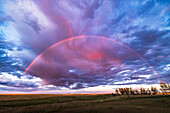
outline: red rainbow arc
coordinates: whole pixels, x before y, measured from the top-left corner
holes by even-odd
[[[26,74],[29,69],[40,57],[51,49],[58,45],[69,41],[72,40],[87,38],[97,38],[106,40],[115,42],[116,43],[128,49],[134,53],[144,61],[150,68],[157,76],[159,78],[160,82],[161,80],[158,73],[157,72],[147,61],[147,60],[142,57],[142,55],[141,55],[135,51],[135,50],[124,44],[116,40],[106,37],[102,36],[88,35],[79,35],[81,36],[77,36],[66,39],[56,43],[51,46],[37,56],[29,65],[25,70],[23,74],[22,75],[22,76]]]

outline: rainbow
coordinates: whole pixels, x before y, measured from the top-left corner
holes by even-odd
[[[22,76],[26,74],[30,67],[43,55],[51,49],[55,47],[56,47],[56,46],[69,41],[78,39],[89,38],[97,38],[106,40],[115,42],[116,43],[128,49],[134,53],[139,57],[146,63],[159,79],[161,82],[159,75],[155,69],[147,62],[148,61],[141,56],[143,55],[141,55],[135,51],[135,50],[124,44],[116,40],[106,37],[102,36],[88,35],[80,35],[82,36],[77,36],[66,39],[56,43],[51,46],[38,55],[29,65],[25,70],[22,75]]]

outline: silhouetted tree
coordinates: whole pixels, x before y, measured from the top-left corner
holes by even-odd
[[[116,96],[116,94],[112,93],[112,96]]]
[[[116,92],[116,95],[119,95],[119,92],[117,88],[115,92]]]
[[[129,98],[129,92],[130,92],[129,88],[125,87],[127,88],[124,88],[124,92],[125,90],[126,96],[127,94]]]
[[[157,88],[152,86],[151,85],[151,90],[153,93],[153,95],[157,94]]]
[[[142,88],[140,88],[141,94],[145,94],[146,90],[145,92],[145,88],[140,87]]]
[[[130,94],[134,95],[134,91],[130,86]]]
[[[136,89],[135,88],[134,92],[137,96],[139,93],[140,92]]]
[[[166,92],[164,89],[166,85],[166,84],[161,81],[160,84],[161,90],[164,96],[164,92],[165,94]]]
[[[119,88],[119,90],[122,96],[123,94],[124,96],[125,92],[124,88]]]
[[[146,92],[147,94],[151,95],[151,90],[150,92],[149,87]]]

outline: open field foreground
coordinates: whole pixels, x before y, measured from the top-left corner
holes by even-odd
[[[71,95],[73,94],[68,95],[38,94],[35,94],[31,95],[0,95],[0,113],[49,113],[53,112],[62,113],[111,113],[169,113],[170,109],[170,95],[130,95],[130,97],[125,96],[127,95],[119,96],[113,96],[108,94],[88,95],[86,94],[82,95],[76,94],[78,95]]]

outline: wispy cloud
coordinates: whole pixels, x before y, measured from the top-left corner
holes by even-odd
[[[170,82],[169,78],[170,70],[169,71],[170,51],[169,39],[170,32],[169,13],[170,9],[168,0],[131,0],[133,1],[121,0],[116,1],[108,0],[68,0],[70,1],[62,0],[35,0],[21,0],[15,1],[9,0],[0,2],[0,68],[0,84],[7,87],[31,87],[35,90],[39,89],[39,87],[47,87],[48,85],[52,85],[54,89],[57,88],[64,87],[70,89],[78,89],[92,87],[101,85],[118,84],[146,84],[159,83],[160,79],[166,82]],[[94,39],[74,40],[57,46],[49,51],[36,62],[31,67],[27,76],[33,76],[29,79],[20,78],[25,69],[34,59],[38,55],[52,45],[60,41],[79,35],[90,35],[105,36],[125,44],[138,52],[147,61],[145,61],[129,49],[114,42],[105,41],[95,38]],[[38,85],[34,82],[36,77],[43,81],[42,85]],[[159,77],[156,76],[154,70],[158,71]],[[151,69],[150,64],[155,70]],[[15,86],[17,82],[19,85]],[[46,86],[41,86],[45,84]]]

